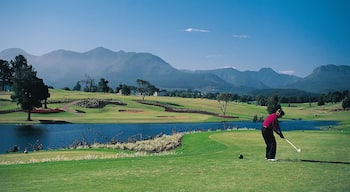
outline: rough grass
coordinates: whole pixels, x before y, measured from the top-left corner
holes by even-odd
[[[174,149],[180,146],[183,135],[182,133],[176,133],[172,135],[163,135],[159,137],[154,138],[154,139],[138,141],[134,142],[120,143],[116,143],[102,144],[96,143],[92,145],[92,148],[101,148],[116,149],[129,150],[138,152],[153,153],[159,153],[169,151]]]

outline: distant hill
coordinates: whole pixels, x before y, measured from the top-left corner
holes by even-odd
[[[311,74],[300,80],[294,83],[287,85],[286,87],[298,89],[310,92],[321,93],[331,92],[335,91],[350,90],[350,66],[341,65],[337,66],[337,65],[330,64],[328,65],[320,66],[313,70]]]
[[[235,85],[244,86],[250,87],[258,89],[281,88],[285,87],[289,84],[294,83],[302,79],[302,78],[295,76],[283,74],[279,74],[270,68],[263,68],[258,71],[244,71],[242,72],[232,68],[224,68],[222,69],[217,69],[211,70],[199,71],[197,72],[204,73],[209,73],[214,74],[221,78],[227,82]]]
[[[31,55],[23,50],[19,48],[8,48],[10,49],[6,49],[0,52],[0,59],[6,60],[8,61],[12,60],[17,56],[21,54],[22,55],[28,60],[32,61],[33,60],[37,57],[32,55]]]
[[[312,74],[304,78],[290,75],[280,74],[269,68],[263,68],[258,71],[241,71],[231,68],[227,68],[211,70],[189,71],[184,71],[176,69],[159,57],[149,53],[126,52],[122,51],[115,52],[102,47],[98,47],[89,51],[80,53],[66,50],[58,50],[39,56],[32,55],[20,49],[16,48],[7,49],[0,52],[0,59],[9,60],[13,60],[16,56],[20,54],[24,55],[37,72],[39,77],[44,79],[45,83],[51,86],[58,88],[68,87],[72,88],[78,81],[85,79],[85,75],[92,76],[98,84],[99,78],[106,78],[109,82],[109,86],[114,88],[120,84],[136,85],[136,79],[143,79],[160,88],[169,90],[176,89],[194,89],[207,92],[220,91],[233,92],[239,94],[258,93],[262,90],[271,90],[288,93],[302,90],[301,94],[308,92],[320,93],[339,90],[350,90],[350,66],[341,66],[331,65],[321,66],[315,69]]]
[[[23,54],[38,73],[39,77],[43,78],[46,84],[56,87],[73,87],[79,81],[85,79],[85,75],[92,76],[98,82],[100,78],[108,79],[110,87],[114,88],[121,83],[131,85],[136,85],[136,79],[143,79],[158,87],[168,89],[197,89],[211,91],[218,91],[224,89],[234,89],[235,87],[213,74],[199,74],[177,70],[160,58],[149,53],[123,52],[125,51],[114,52],[103,47],[99,47],[87,52],[81,53],[63,50],[58,50],[39,56],[33,56],[20,49],[8,49],[0,52],[0,59],[11,60],[19,54]]]

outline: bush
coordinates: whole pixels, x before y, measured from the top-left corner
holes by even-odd
[[[252,121],[255,122],[263,122],[264,121],[264,117],[262,116],[258,117],[258,115],[254,115]]]
[[[342,106],[344,110],[348,108],[350,108],[350,96],[347,96],[342,102]]]

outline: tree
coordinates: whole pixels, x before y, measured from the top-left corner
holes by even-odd
[[[227,105],[229,101],[232,101],[233,97],[234,96],[230,93],[220,93],[217,97],[217,99],[220,105],[220,108],[223,113],[223,115],[226,115]]]
[[[138,85],[138,89],[137,89],[140,93],[142,97],[142,99],[143,101],[146,95],[150,95],[154,93],[154,92],[158,90],[158,88],[157,88],[153,85],[148,82],[148,81],[140,79],[137,79],[136,81]]]
[[[123,95],[129,95],[131,94],[131,90],[134,88],[125,84],[119,84],[119,85],[116,89],[116,93],[120,93],[119,92]]]
[[[81,85],[79,80],[73,88],[74,91],[81,91]]]
[[[21,105],[22,109],[27,111],[28,115],[27,120],[31,122],[31,110],[35,107],[41,107],[42,105],[41,101],[45,100],[49,97],[48,88],[44,83],[42,79],[38,78],[36,75],[36,71],[33,70],[32,66],[27,64],[27,61],[23,55],[18,55],[20,56],[16,56],[14,61],[10,61],[14,69],[13,88],[14,93],[11,97],[13,101],[17,102],[17,104]]]
[[[324,95],[321,95],[318,100],[317,103],[318,107],[319,106],[325,105],[325,102]]]
[[[43,83],[42,85],[45,85],[38,90],[42,90],[41,95],[41,99],[44,100],[44,107],[45,109],[49,108],[47,106],[47,100],[50,96],[49,89],[49,87]]]
[[[149,94],[152,95],[156,92],[160,90],[159,89],[153,85],[151,84],[150,83],[148,87],[149,89]]]
[[[331,100],[333,103],[338,103],[338,102],[342,101],[343,97],[343,94],[341,92],[337,91],[335,92],[333,92],[330,94]]]
[[[5,90],[5,86],[7,85],[11,85],[11,80],[13,76],[13,71],[8,62],[9,61],[1,60],[0,61],[0,76],[1,86],[1,90]]]
[[[280,107],[279,102],[278,96],[276,95],[272,95],[274,96],[270,96],[268,99],[267,104],[267,110],[269,114],[271,114],[275,112],[276,112],[277,108]]]
[[[348,108],[350,108],[350,95],[348,95],[342,102],[342,106],[344,110]]]
[[[86,79],[82,81],[85,83],[84,91],[87,92],[95,92],[97,91],[97,87],[94,79],[89,76],[90,75],[85,75],[85,77]]]
[[[267,101],[265,97],[263,96],[257,96],[256,101],[257,101],[257,105],[262,106],[266,106],[267,105]]]
[[[99,84],[98,82],[98,86],[97,90],[98,92],[102,92],[106,93],[109,92],[110,88],[108,85],[109,82],[103,78],[101,78]]]

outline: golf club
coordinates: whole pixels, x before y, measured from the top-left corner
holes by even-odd
[[[287,139],[285,137],[285,139],[297,152],[301,152],[301,149],[296,147],[294,144]]]

